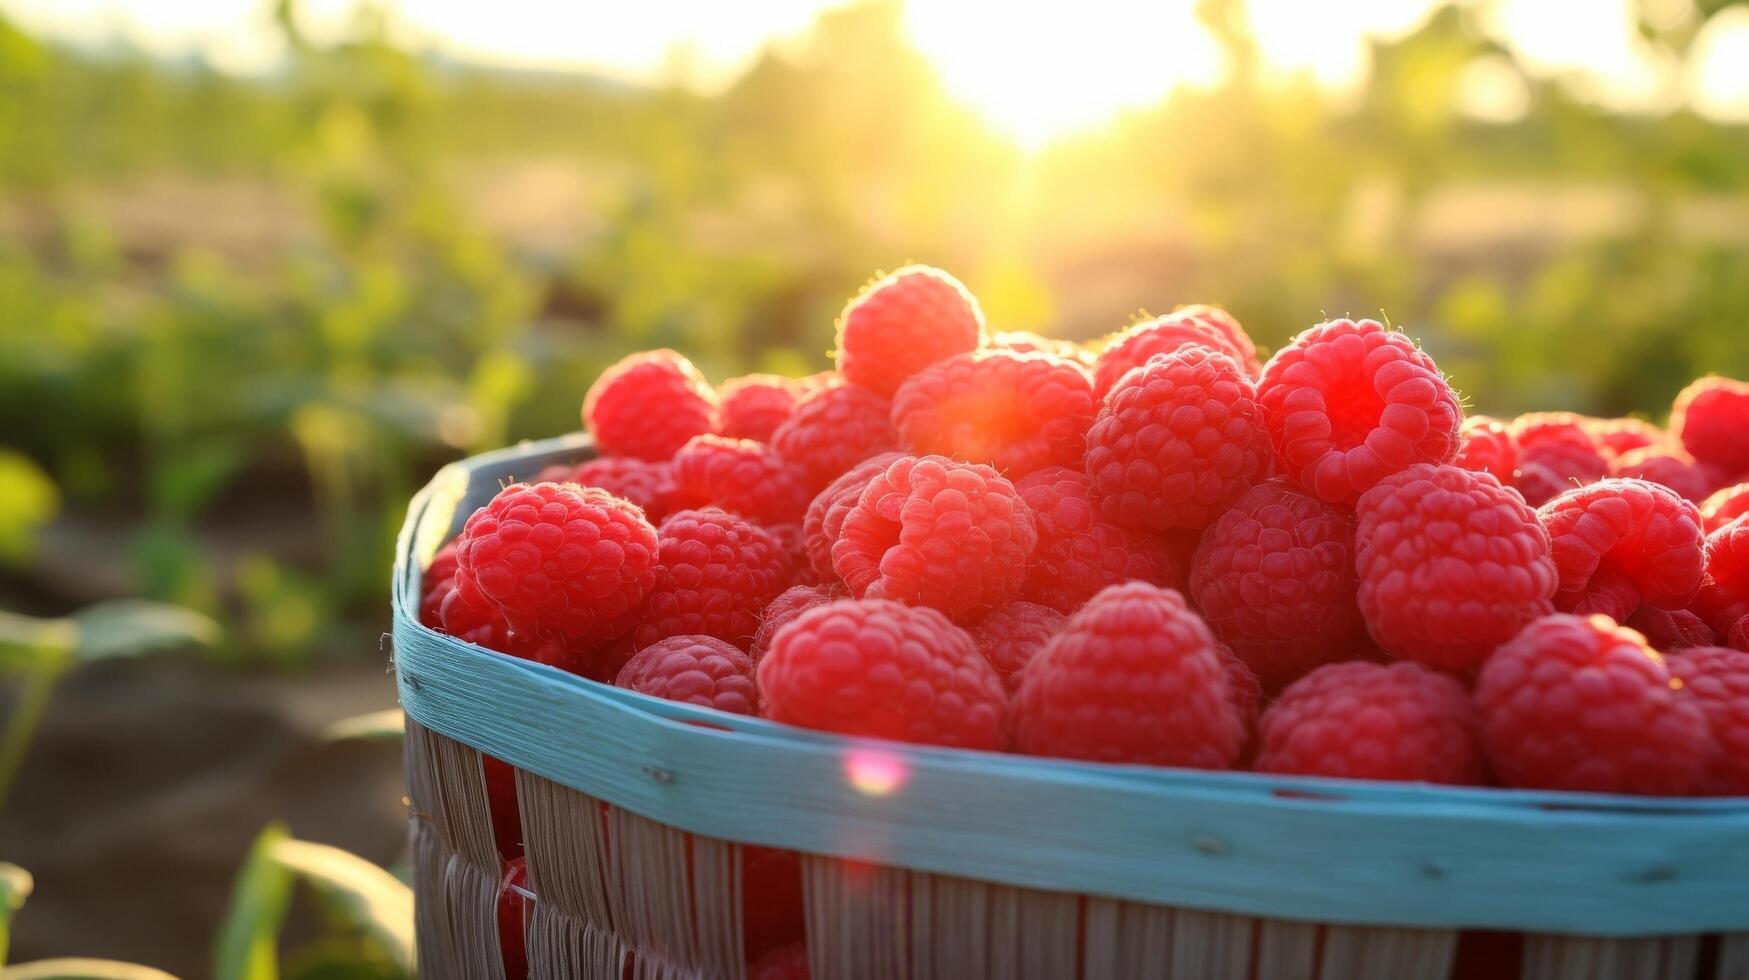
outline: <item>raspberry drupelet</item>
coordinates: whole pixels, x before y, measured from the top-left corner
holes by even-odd
[[[839,384],[823,388],[803,398],[787,421],[774,432],[771,445],[797,473],[810,494],[814,494],[865,459],[899,449],[900,437],[890,418],[889,399],[861,387]]]
[[[1530,505],[1538,506],[1570,489],[1602,480],[1609,472],[1608,459],[1593,437],[1591,421],[1574,413],[1560,412],[1541,412],[1517,416],[1508,427],[1519,448],[1519,475],[1515,485]]]
[[[1261,370],[1254,346],[1237,321],[1224,311],[1214,307],[1196,305],[1132,325],[1111,339],[1098,356],[1094,366],[1093,385],[1095,398],[1103,398],[1128,371],[1143,365],[1154,356],[1172,353],[1195,344],[1229,355],[1248,377],[1256,378]]]
[[[674,457],[677,507],[695,508],[715,506],[763,524],[794,523],[801,519],[809,499],[808,492],[784,459],[763,443],[703,434],[688,441]]]
[[[761,613],[759,625],[755,634],[750,653],[756,661],[763,656],[776,632],[806,610],[835,601],[844,596],[826,587],[811,585],[797,585],[786,590],[771,601]]]
[[[1682,692],[1697,703],[1707,719],[1715,749],[1708,763],[1699,791],[1709,795],[1749,796],[1749,652],[1718,647],[1696,647],[1665,657],[1670,675],[1682,684]]]
[[[1738,517],[1749,514],[1749,483],[1739,483],[1720,489],[1706,498],[1700,507],[1706,528],[1710,532],[1722,527]]]
[[[987,615],[969,630],[977,647],[1002,677],[1007,691],[1011,694],[1017,691],[1024,667],[1066,623],[1066,617],[1055,609],[1032,602],[1012,602]]]
[[[894,395],[891,414],[902,441],[911,451],[988,464],[1013,479],[1048,466],[1079,466],[1096,406],[1087,372],[1075,363],[1046,354],[1026,354],[988,349],[945,358],[911,376]]]
[[[838,323],[837,370],[851,383],[889,398],[906,379],[939,359],[978,349],[985,337],[984,317],[975,299],[958,280],[938,268],[912,264],[869,284],[844,310]]]
[[[603,372],[587,392],[582,409],[584,425],[593,436],[598,450],[606,456],[630,456],[653,461],[666,461],[692,437],[720,430],[717,394],[685,356],[668,349],[631,354]]]
[[[754,676],[755,664],[747,654],[723,640],[703,635],[682,635],[665,638],[642,649],[621,668],[614,681],[615,686],[660,698],[746,715],[758,715],[758,692]]]
[[[789,417],[803,393],[798,380],[770,374],[751,374],[726,381],[719,388],[721,434],[733,438],[770,441],[776,428]]]
[[[658,533],[659,549],[656,576],[632,636],[633,646],[640,649],[668,637],[684,635],[711,635],[745,650],[753,642],[763,609],[791,584],[794,560],[768,531],[740,517],[715,508],[677,512],[663,523]]]
[[[1653,446],[1630,450],[1614,458],[1611,468],[1611,477],[1640,479],[1666,487],[1685,499],[1698,503],[1705,500],[1713,492],[1717,480],[1713,471],[1679,449],[1665,446]]]
[[[643,509],[648,520],[657,524],[673,510],[676,491],[672,466],[668,461],[652,462],[628,456],[594,458],[573,466],[552,466],[542,471],[534,482],[571,482],[587,487],[597,487],[630,501]]]
[[[1708,376],[1695,381],[1680,393],[1674,403],[1670,424],[1671,431],[1690,455],[1703,462],[1716,466],[1725,478],[1733,481],[1749,475],[1749,383],[1719,376]]]
[[[1180,584],[1171,565],[1167,540],[1160,536],[1131,530],[1104,519],[1091,496],[1091,481],[1079,468],[1051,467],[1031,474],[1016,483],[1016,489],[1032,514],[1039,536],[1019,597],[1051,607],[1062,613],[1071,613],[1104,587],[1134,579],[1173,586]]]
[[[808,562],[817,577],[824,583],[842,583],[832,564],[832,548],[839,538],[844,518],[857,503],[863,490],[873,478],[906,454],[893,452],[881,454],[858,463],[815,496],[804,515],[803,526],[804,544]]]
[[[1513,486],[1518,474],[1519,456],[1518,444],[1504,422],[1488,416],[1475,415],[1466,417],[1460,429],[1460,447],[1453,464],[1465,469],[1492,474],[1503,486]]]
[[[1559,610],[1583,614],[1600,613],[1624,623],[1642,603],[1663,609],[1682,609],[1694,600],[1704,572],[1704,534],[1698,507],[1663,486],[1641,480],[1608,479],[1566,492],[1540,507],[1537,515],[1551,538],[1551,555],[1561,576],[1555,603]]]

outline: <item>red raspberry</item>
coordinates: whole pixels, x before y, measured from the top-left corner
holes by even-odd
[[[657,534],[637,507],[600,489],[550,483],[518,484],[508,486],[468,519],[458,540],[456,584],[462,600],[475,609],[491,609],[502,616],[510,628],[538,638],[571,641],[605,640],[618,633],[648,594],[656,578]]]
[[[841,582],[832,565],[832,548],[840,534],[844,517],[857,504],[863,490],[872,479],[905,454],[894,452],[872,457],[857,464],[832,482],[813,499],[804,518],[803,529],[808,562],[817,576],[824,582]]]
[[[1669,426],[1685,448],[1694,458],[1718,467],[1727,477],[1733,479],[1749,474],[1749,383],[1717,376],[1709,376],[1694,381],[1677,396]]]
[[[1667,487],[1681,497],[1697,503],[1706,499],[1713,489],[1715,481],[1713,473],[1682,451],[1661,446],[1633,449],[1615,459],[1610,474],[1618,478],[1640,479]]]
[[[835,601],[843,596],[825,587],[812,585],[796,585],[776,596],[763,610],[750,653],[755,660],[762,658],[776,632],[802,613],[809,609]]]
[[[526,956],[524,919],[527,913],[528,899],[524,893],[528,887],[526,858],[518,857],[506,863],[497,898],[497,921],[500,955],[506,980],[521,980],[529,975]]]
[[[1413,663],[1380,664],[1352,661],[1322,665],[1289,686],[1263,714],[1260,724],[1260,750],[1254,767],[1261,772],[1464,785],[1485,783],[1486,769],[1477,739],[1474,708],[1461,682]]]
[[[614,681],[616,686],[660,698],[712,708],[736,714],[758,715],[758,692],[754,676],[755,664],[748,655],[730,644],[714,637],[699,635],[681,635],[665,638],[642,649],[623,666]]]
[[[800,383],[793,379],[771,374],[751,374],[726,381],[719,387],[721,434],[732,438],[770,441],[776,428],[790,416],[802,394]]]
[[[1743,641],[1749,638],[1749,517],[1740,517],[1707,535],[1705,547],[1706,574],[1693,607],[1718,633],[1727,645],[1740,649],[1749,649]]]
[[[1654,649],[1667,653],[1690,648],[1712,646],[1720,641],[1718,635],[1702,617],[1689,609],[1667,610],[1643,604],[1626,620],[1625,625],[1643,634]]]
[[[1709,532],[1722,527],[1738,517],[1749,514],[1749,482],[1744,482],[1723,488],[1707,497],[1700,508],[1706,527]]]
[[[1003,679],[1007,691],[1012,694],[1017,690],[1024,667],[1066,623],[1066,617],[1056,609],[1030,602],[1012,602],[992,612],[970,630],[976,646]]]
[[[978,348],[984,337],[984,318],[976,300],[958,280],[938,268],[913,264],[870,284],[846,306],[839,320],[838,346],[835,356],[838,369],[849,382],[889,397],[907,378],[937,360]]]
[[[1248,377],[1255,378],[1261,371],[1252,342],[1230,315],[1214,307],[1190,306],[1167,315],[1132,325],[1110,340],[1096,360],[1093,382],[1095,397],[1101,399],[1131,370],[1146,364],[1153,356],[1173,353],[1190,346],[1201,346],[1229,355]]]
[[[1091,481],[1081,470],[1054,466],[1034,473],[1016,483],[1016,488],[1034,518],[1038,539],[1020,596],[1026,600],[1050,606],[1063,613],[1071,613],[1105,586],[1135,580],[1174,585],[1180,582],[1171,566],[1165,539],[1124,528],[1101,517],[1091,497]]]
[[[1045,337],[1029,331],[996,332],[990,338],[988,347],[1019,353],[1045,353],[1076,364],[1091,371],[1096,359],[1084,348],[1072,341]]]
[[[637,650],[669,637],[687,635],[711,636],[745,649],[753,640],[763,608],[791,583],[792,560],[767,531],[739,517],[712,507],[702,510],[677,512],[662,524],[659,534],[660,554],[655,581],[632,639]]]
[[[482,753],[481,760],[495,845],[502,858],[508,861],[522,856],[524,849],[521,833],[519,806],[515,783],[515,770],[506,762]]]
[[[1431,358],[1403,334],[1393,332],[1376,321],[1342,319],[1314,325],[1277,353],[1265,367],[1257,395],[1266,413],[1278,463],[1286,475],[1316,497],[1351,508],[1361,495],[1386,476],[1420,463],[1444,463],[1456,457],[1462,414],[1457,398]]]
[[[1698,508],[1663,486],[1640,480],[1609,479],[1563,493],[1537,511],[1552,543],[1550,552],[1561,577],[1555,604],[1561,611],[1605,614],[1621,623],[1643,602],[1664,609],[1681,609],[1693,601],[1703,576],[1705,537]]]
[[[1510,787],[1680,796],[1698,788],[1714,748],[1704,715],[1694,700],[1675,691],[1663,659],[1646,645],[1643,637],[1600,616],[1554,614],[1536,620],[1491,655],[1481,669],[1475,690],[1484,748],[1499,779]]]
[[[1021,354],[1000,350],[985,350],[944,358],[914,375],[900,387],[892,402],[892,418],[904,443],[915,453],[940,455],[990,465],[1014,479],[1050,465],[1080,465],[1095,407],[1087,374],[1079,365],[1044,354]]]
[[[1278,688],[1316,665],[1349,658],[1364,630],[1356,600],[1354,518],[1278,479],[1254,488],[1204,532],[1192,561],[1189,589],[1213,632],[1270,688]]]
[[[701,434],[685,444],[674,458],[677,506],[689,508],[715,506],[763,524],[799,522],[807,506],[809,495],[785,460],[762,443]]]
[[[1581,424],[1597,449],[1606,459],[1614,460],[1634,450],[1649,447],[1665,446],[1669,441],[1667,435],[1657,427],[1642,420],[1630,417],[1599,419],[1581,417]]]
[[[1505,486],[1513,486],[1517,476],[1519,452],[1516,442],[1504,423],[1492,417],[1476,415],[1465,418],[1460,430],[1460,448],[1454,461],[1455,465],[1468,470],[1489,473]]]
[[[1270,472],[1269,434],[1252,382],[1230,357],[1199,345],[1157,357],[1127,374],[1110,390],[1088,435],[1085,468],[1091,479],[1093,494],[1107,520],[1129,527],[1155,530],[1203,528]]]
[[[860,387],[839,385],[822,389],[802,399],[792,416],[774,433],[772,446],[798,474],[809,492],[815,493],[863,460],[899,448],[899,435],[889,418],[890,408],[888,399]]]
[[[741,853],[744,948],[750,956],[762,956],[785,944],[800,942],[805,933],[805,919],[802,875],[799,855],[794,851],[744,844],[739,849]]]
[[[597,450],[605,456],[630,456],[653,461],[667,461],[692,436],[719,431],[718,396],[688,359],[669,349],[631,354],[603,372],[589,390],[583,404],[583,422],[595,440]]]
[[[1359,581],[1357,600],[1370,634],[1385,652],[1443,670],[1464,670],[1478,665],[1496,646],[1512,638],[1527,623],[1549,612],[1559,576],[1549,554],[1549,540],[1537,517],[1516,492],[1502,486],[1491,476],[1454,467],[1422,464],[1385,479],[1361,498],[1357,507],[1356,562]]]
[[[986,465],[957,462],[937,456],[900,457],[871,479],[854,506],[845,514],[839,537],[832,547],[833,567],[854,596],[895,600],[935,608],[958,621],[973,621],[1016,597],[1038,538],[1032,516],[1011,483]]]
[[[432,629],[441,630],[443,626],[440,612],[442,603],[452,590],[455,572],[458,566],[457,551],[459,542],[452,540],[441,548],[426,567],[421,578],[421,602],[419,612],[419,623]]]
[[[1682,692],[1697,703],[1706,717],[1715,748],[1698,792],[1709,795],[1749,795],[1749,653],[1718,647],[1697,647],[1666,657],[1669,673],[1682,684]]]
[[[676,491],[672,467],[668,462],[652,462],[631,457],[600,457],[572,466],[552,466],[542,471],[534,482],[571,482],[587,487],[598,487],[640,506],[650,521],[659,523],[673,508]]]
[[[1608,462],[1591,435],[1588,419],[1571,413],[1534,413],[1520,416],[1511,423],[1510,429],[1520,448],[1518,488],[1528,503],[1537,507],[1568,489],[1602,480],[1608,473]]]
[[[1261,684],[1257,677],[1231,649],[1217,640],[1216,645],[1221,655],[1224,668],[1228,678],[1230,698],[1238,711],[1248,733],[1258,719],[1263,699]]]
[[[747,980],[810,980],[811,976],[806,943],[794,943],[772,949],[748,967]]]
[[[460,588],[453,585],[441,602],[439,615],[443,632],[466,642],[596,680],[610,680],[625,657],[609,642],[628,631],[632,622],[630,614],[606,625],[596,634],[579,638],[541,635],[511,628],[501,613],[476,595],[475,604],[465,600]]]
[[[1228,670],[1214,637],[1178,592],[1139,582],[1107,587],[1070,618],[1063,629],[1026,668],[1014,707],[1016,748],[1024,753],[1118,763],[1141,763],[1209,769],[1231,769],[1241,754],[1247,736],[1231,690]]]
[[[999,749],[1005,743],[1007,703],[1000,677],[978,651],[970,636],[934,610],[878,599],[844,600],[807,610],[777,632],[757,670],[767,718],[796,725],[845,734],[966,748]]]

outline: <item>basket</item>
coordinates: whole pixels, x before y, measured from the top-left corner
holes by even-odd
[[[1078,763],[847,739],[645,697],[444,637],[417,624],[420,570],[463,520],[508,480],[591,454],[588,439],[576,435],[493,452],[444,468],[412,502],[394,567],[394,666],[408,720],[406,754],[420,962],[426,977],[501,977],[495,899],[500,877],[480,753],[513,765],[532,892],[524,933],[533,977],[743,977],[741,878],[745,844],[800,851],[809,962],[815,980],[839,978],[1429,978],[1520,975],[1526,978],[1749,978],[1749,802],[1449,788]]]

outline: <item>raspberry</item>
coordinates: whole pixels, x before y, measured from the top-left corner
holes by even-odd
[[[1663,486],[1640,480],[1609,479],[1566,492],[1540,507],[1537,515],[1550,536],[1550,553],[1561,576],[1555,603],[1559,610],[1583,614],[1602,613],[1622,623],[1642,602],[1663,609],[1681,609],[1693,601],[1704,574],[1704,535],[1698,508]]]
[[[799,855],[794,851],[744,844],[739,847],[741,855],[744,946],[749,955],[758,956],[785,944],[799,942],[805,934],[805,919],[802,875]]]
[[[805,545],[805,533],[801,524],[796,522],[766,525],[765,529],[777,543],[781,551],[791,559],[792,568],[791,583],[796,584],[814,585],[821,584],[806,560]]]
[[[1512,638],[1527,623],[1551,611],[1558,575],[1549,554],[1549,539],[1537,517],[1516,492],[1502,486],[1491,476],[1454,467],[1422,464],[1385,479],[1361,498],[1357,507],[1356,562],[1359,581],[1357,600],[1370,634],[1385,652],[1442,670],[1464,670],[1478,665],[1496,646]]]
[[[1749,649],[1743,641],[1749,639],[1749,517],[1740,517],[1707,535],[1705,547],[1705,577],[1693,607],[1717,632],[1727,645],[1740,649]]]
[[[1606,459],[1614,460],[1636,449],[1666,445],[1669,440],[1664,432],[1650,423],[1629,417],[1603,419],[1581,418],[1581,424],[1595,446]]]
[[[872,457],[857,464],[822,490],[811,502],[803,521],[804,542],[809,563],[816,575],[826,582],[841,582],[832,565],[832,548],[840,534],[844,517],[857,503],[863,490],[871,480],[904,454],[893,452]]]
[[[1707,497],[1700,507],[1706,528],[1709,532],[1722,527],[1738,517],[1749,514],[1749,481],[1723,488]]]
[[[797,585],[783,592],[770,602],[763,611],[752,645],[751,654],[755,660],[762,658],[776,632],[802,613],[809,609],[835,601],[842,596],[824,587],[809,585]]]
[[[669,637],[688,635],[710,636],[745,649],[753,640],[763,608],[790,584],[792,560],[766,530],[714,507],[701,510],[677,512],[662,524],[659,534],[660,552],[655,581],[632,639],[637,650]]]
[[[440,611],[442,603],[452,590],[455,572],[458,566],[457,551],[459,542],[452,540],[441,548],[426,567],[421,578],[421,601],[419,611],[419,622],[431,629],[443,629]]]
[[[992,612],[969,631],[978,649],[997,671],[1010,695],[1017,690],[1024,667],[1066,623],[1066,617],[1056,609],[1030,602],[1012,602]]]
[[[938,609],[957,621],[973,621],[1017,596],[1038,537],[1032,517],[1011,483],[987,466],[958,462],[937,456],[900,457],[871,479],[856,503],[845,513],[839,537],[832,547],[833,567],[854,596],[897,600]]]
[[[1719,642],[1719,636],[1702,617],[1688,609],[1666,610],[1643,604],[1626,620],[1625,625],[1643,634],[1654,649],[1667,653],[1690,648],[1712,646]]]
[[[754,677],[755,664],[748,655],[730,644],[714,637],[698,635],[680,635],[665,638],[642,649],[623,666],[614,681],[616,686],[660,698],[712,708],[736,714],[758,715],[758,693]]]
[[[1599,616],[1551,615],[1535,620],[1486,659],[1474,691],[1485,751],[1500,781],[1513,787],[1680,796],[1697,789],[1714,748],[1704,716],[1694,700],[1675,690],[1663,659],[1636,633]]]
[[[550,483],[514,484],[506,487],[468,519],[458,539],[456,583],[460,598],[471,607],[496,611],[512,629],[542,640],[579,641],[606,640],[620,631],[656,582],[657,533],[635,506],[600,489]]]
[[[1618,478],[1640,479],[1664,486],[1686,500],[1698,502],[1705,500],[1712,491],[1715,481],[1709,470],[1682,451],[1660,446],[1630,450],[1615,459],[1611,469],[1611,475]]]
[[[1568,489],[1603,479],[1608,473],[1608,462],[1591,435],[1588,420],[1571,413],[1550,412],[1521,415],[1510,424],[1510,431],[1519,444],[1519,476],[1516,485],[1528,503],[1537,507]]]
[[[482,753],[481,760],[495,845],[503,859],[512,860],[521,856],[525,850],[521,835],[519,803],[516,793],[514,769],[506,762]]]
[[[1235,320],[1223,311],[1208,306],[1192,306],[1129,327],[1111,340],[1097,358],[1094,369],[1093,388],[1096,398],[1102,398],[1131,370],[1147,363],[1153,356],[1173,353],[1190,346],[1201,346],[1229,355],[1248,377],[1255,378],[1261,372],[1254,346]]]
[[[1715,465],[1729,478],[1735,479],[1749,473],[1749,383],[1717,376],[1709,376],[1694,381],[1676,397],[1669,427],[1690,455],[1701,461]]]
[[[988,347],[1019,353],[1044,353],[1072,362],[1090,370],[1096,359],[1084,348],[1072,341],[1046,337],[1027,331],[996,332],[990,338]]]
[[[1457,680],[1413,663],[1400,662],[1388,665],[1352,661],[1322,665],[1289,686],[1263,714],[1260,724],[1260,750],[1254,767],[1261,772],[1464,785],[1485,783],[1486,770],[1475,732],[1475,712],[1465,688]]]
[[[1343,319],[1317,324],[1295,338],[1266,364],[1258,390],[1280,467],[1289,478],[1321,500],[1348,507],[1383,478],[1419,463],[1443,463],[1455,458],[1462,415],[1456,396],[1433,361],[1405,335],[1391,331],[1376,321]]]
[[[807,946],[803,943],[793,943],[771,949],[748,967],[746,980],[811,980]]]
[[[1205,527],[1252,486],[1267,476],[1271,465],[1268,430],[1252,383],[1232,358],[1200,345],[1155,358],[1124,376],[1107,395],[1087,439],[1085,468],[1091,479],[1093,494],[1107,520],[1129,527],[1156,530]]]
[[[1682,683],[1682,692],[1698,704],[1706,718],[1715,746],[1699,791],[1708,795],[1749,795],[1749,653],[1718,647],[1700,647],[1667,657],[1666,662],[1670,674]]]
[[[974,297],[951,275],[930,266],[906,266],[869,285],[847,305],[839,320],[838,345],[835,358],[838,369],[850,383],[890,397],[907,378],[937,360],[979,348],[984,336],[984,317]]]
[[[1219,652],[1228,678],[1230,699],[1238,710],[1247,732],[1254,726],[1259,716],[1263,698],[1261,684],[1257,677],[1231,649],[1217,640],[1216,645]]]
[[[676,490],[672,466],[667,462],[652,462],[631,457],[601,457],[568,467],[558,466],[549,467],[538,475],[536,482],[571,482],[587,487],[598,487],[640,506],[650,521],[659,523],[673,508]]]
[[[723,435],[733,438],[769,441],[777,427],[789,417],[802,394],[799,381],[771,374],[751,374],[726,381],[719,387],[721,430]]]
[[[687,442],[674,457],[677,507],[693,508],[715,506],[760,523],[775,524],[799,521],[808,505],[808,493],[783,459],[764,444],[712,435],[700,435]]]
[[[588,391],[583,404],[583,421],[604,456],[630,456],[653,461],[666,461],[693,436],[719,431],[718,396],[688,359],[669,349],[631,354],[603,372]]]
[[[1177,585],[1181,580],[1173,573],[1165,540],[1109,522],[1100,515],[1091,497],[1091,480],[1077,468],[1053,467],[1035,472],[1016,483],[1016,489],[1034,517],[1038,538],[1020,595],[1023,599],[1048,606],[1066,614],[1074,611],[1105,586],[1138,579],[1159,584]]]
[[[773,448],[793,467],[810,493],[815,493],[863,460],[899,448],[899,435],[889,418],[890,406],[886,398],[862,388],[839,385],[822,389],[802,399],[791,417],[773,434]]]
[[[1266,686],[1277,689],[1318,664],[1350,658],[1363,630],[1356,599],[1354,518],[1278,479],[1254,488],[1204,532],[1192,561],[1188,587],[1211,629]]]
[[[1460,428],[1460,448],[1454,460],[1455,465],[1468,470],[1489,473],[1505,486],[1512,486],[1517,476],[1519,451],[1516,441],[1503,423],[1495,418],[1480,415],[1467,417]]]
[[[498,939],[505,980],[517,980],[528,976],[528,968],[524,937],[524,924],[528,900],[523,892],[528,888],[526,858],[519,857],[507,863],[499,888],[497,900],[497,915]]]
[[[1211,633],[1178,592],[1139,582],[1107,587],[1070,618],[1064,628],[1026,667],[1014,707],[1016,748],[1024,753],[1119,763],[1142,763],[1210,769],[1232,768],[1242,752],[1246,736],[1223,657]]]
[[[476,594],[474,602],[465,601],[460,587],[452,585],[442,601],[439,614],[443,632],[466,642],[596,680],[611,680],[624,657],[607,642],[625,633],[631,626],[630,614],[606,625],[596,634],[579,638],[544,636],[510,627],[501,613]]]
[[[945,358],[915,374],[899,388],[892,402],[892,418],[904,443],[915,453],[940,455],[990,465],[1014,479],[1049,465],[1080,465],[1095,407],[1087,374],[1079,365],[1045,354],[1022,354],[999,350],[984,350]]]
[[[998,749],[1005,743],[1007,704],[1000,676],[978,651],[970,636],[935,610],[879,599],[843,600],[808,610],[777,631],[757,670],[767,717],[777,721],[838,733],[965,748]]]

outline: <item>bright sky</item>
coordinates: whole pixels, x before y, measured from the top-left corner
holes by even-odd
[[[1177,86],[1214,84],[1225,70],[1222,54],[1194,17],[1195,0],[1076,0],[1071,4],[1010,4],[996,17],[986,0],[912,0],[905,10],[906,31],[936,66],[950,91],[1023,143],[1035,145],[1057,134],[1100,125],[1125,109],[1147,105]],[[540,0],[394,0],[386,4],[402,38],[458,58],[500,65],[602,71],[638,81],[663,78],[683,52],[690,79],[705,88],[732,77],[769,41],[795,37],[833,0],[641,0],[628,4],[569,4]],[[1633,27],[1631,0],[1469,0],[1484,5],[1487,22],[1537,74],[1569,76],[1583,94],[1620,109],[1664,108],[1685,99],[1714,116],[1749,121],[1749,11],[1734,10],[1708,24],[1689,67],[1663,61]],[[177,56],[198,52],[226,70],[255,71],[271,68],[280,55],[263,0],[0,0],[0,10],[34,30],[88,44],[124,40],[154,53]],[[1351,86],[1367,72],[1366,38],[1395,36],[1420,24],[1437,0],[1352,0],[1334,5],[1292,0],[1250,0],[1247,5],[1265,61],[1279,74],[1305,73],[1331,87]],[[1522,85],[1506,62],[1478,64],[1465,78],[1465,100],[1483,115],[1507,118],[1522,101]],[[342,34],[360,0],[302,0],[301,19],[317,37]],[[1674,24],[1695,16],[1692,0],[1647,0],[1654,16]]]

